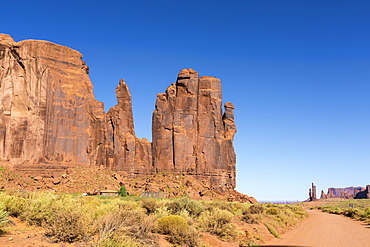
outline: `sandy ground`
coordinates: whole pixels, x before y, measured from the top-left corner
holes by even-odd
[[[370,225],[368,225],[359,221],[356,221],[344,216],[325,213],[317,210],[308,210],[310,217],[303,222],[296,228],[282,235],[281,239],[275,239],[261,246],[291,246],[334,247],[370,247]]]

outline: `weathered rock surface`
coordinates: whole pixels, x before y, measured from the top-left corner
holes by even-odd
[[[229,103],[225,103],[225,112],[222,116],[222,99],[221,84],[219,79],[212,77],[199,77],[198,73],[191,69],[180,70],[176,83],[170,85],[164,93],[157,95],[156,106],[153,115],[152,137],[153,145],[153,165],[157,172],[162,171],[170,171],[176,173],[192,174],[200,179],[207,180],[223,189],[230,189],[235,187],[235,167],[236,159],[233,147],[233,138],[236,131],[233,112],[234,108],[233,104]]]
[[[93,87],[88,75],[89,70],[78,51],[46,41],[27,40],[16,43],[9,35],[0,33],[0,159],[18,164],[17,169],[21,172],[32,167],[40,171],[44,168],[58,170],[73,166],[96,166],[124,172],[130,176],[151,175],[160,172],[171,172],[175,174],[191,175],[212,185],[223,191],[232,191],[235,187],[235,170],[236,158],[233,146],[233,140],[236,129],[234,121],[234,105],[229,102],[224,105],[226,111],[222,112],[222,93],[220,80],[213,77],[199,77],[198,73],[191,69],[180,70],[176,83],[171,84],[164,93],[158,95],[153,115],[152,132],[153,143],[136,137],[134,130],[131,96],[127,84],[121,79],[116,90],[118,104],[105,113],[103,103],[96,101],[93,92]],[[52,179],[49,184],[61,183],[58,179]]]
[[[103,104],[94,99],[91,82],[88,76],[88,68],[82,60],[82,56],[79,52],[67,47],[44,41],[25,40],[17,43],[8,35],[0,34],[0,111],[1,115],[0,124],[0,158],[14,162],[63,162],[83,164],[100,163],[102,158],[100,154],[102,146],[97,144],[102,143],[101,135],[104,119]]]

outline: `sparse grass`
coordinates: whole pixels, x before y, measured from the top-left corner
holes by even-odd
[[[359,220],[364,221],[369,224],[370,224],[370,199],[358,199],[346,200],[340,199],[338,200],[332,200],[327,203],[327,204],[315,207],[316,208],[323,211],[324,212],[326,212],[334,214],[341,214],[351,218]]]
[[[202,233],[213,234],[222,240],[235,242],[241,246],[250,245],[264,241],[267,227],[272,235],[279,236],[283,230],[293,226],[308,215],[301,207],[293,205],[285,205],[234,203],[215,201],[208,202],[192,200],[186,197],[175,199],[142,198],[133,196],[119,197],[93,197],[87,196],[41,192],[28,192],[7,191],[0,193],[0,228],[2,220],[6,221],[8,214],[25,221],[30,225],[40,226],[46,228],[46,235],[52,240],[58,242],[74,242],[81,241],[97,247],[144,246],[158,246],[158,234],[164,234],[167,240],[175,246],[202,246]],[[348,216],[360,216],[366,219],[370,214],[370,208],[352,210],[346,210]]]
[[[276,229],[277,228],[275,228],[271,225],[267,223],[265,223],[265,225],[269,231],[274,237],[279,238],[280,238],[280,235]]]

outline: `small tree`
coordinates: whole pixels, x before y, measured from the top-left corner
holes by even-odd
[[[126,197],[128,194],[126,189],[124,185],[122,185],[119,190],[118,193],[119,196]]]

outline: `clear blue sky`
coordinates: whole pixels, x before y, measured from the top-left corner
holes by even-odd
[[[241,0],[237,1],[197,0],[176,1],[172,0],[98,1],[2,0],[1,5],[0,32],[10,34],[17,41],[25,39],[42,39],[69,46],[82,52],[85,60],[90,67],[90,75],[97,99],[104,102],[106,109],[116,104],[115,90],[120,78],[125,79],[132,92],[136,136],[151,139],[151,117],[157,93],[162,93],[170,83],[175,82],[178,71],[184,68],[193,68],[202,75],[215,76],[222,80],[224,102],[231,101],[236,105],[235,113],[238,132],[234,143],[237,155],[237,190],[261,200],[303,200],[307,198],[310,183],[315,182],[319,191],[331,187],[364,186],[370,182],[370,0],[345,1],[341,0],[312,1],[290,0]]]

